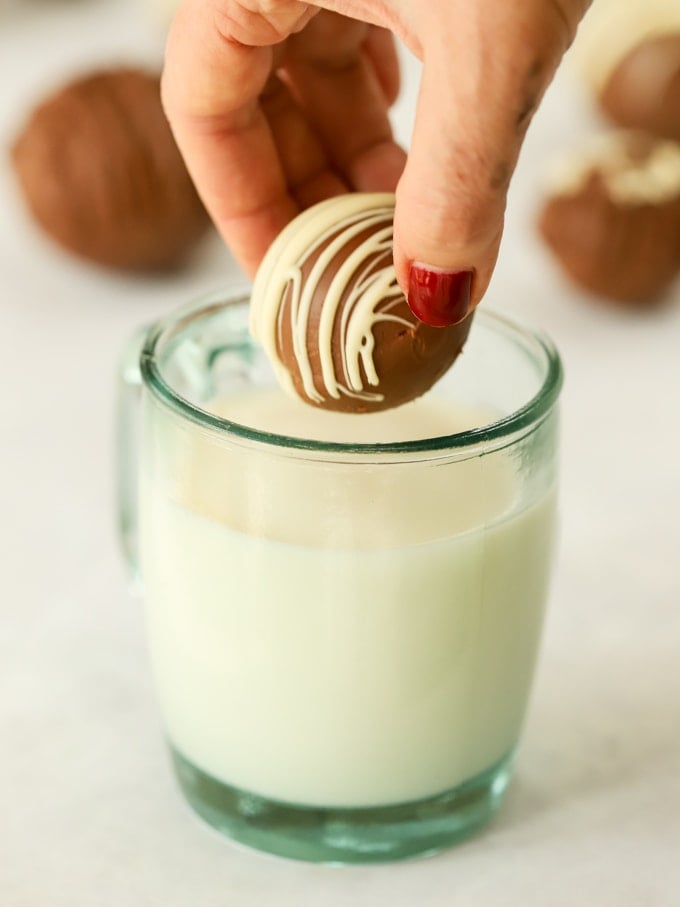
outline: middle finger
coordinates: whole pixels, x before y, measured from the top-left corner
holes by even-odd
[[[297,101],[301,105],[330,158],[352,189],[363,191],[393,191],[401,175],[406,159],[404,152],[393,140],[385,94],[363,45],[369,35],[369,26],[328,12],[321,12],[303,31],[289,38],[283,70]]]

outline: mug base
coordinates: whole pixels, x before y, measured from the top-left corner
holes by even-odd
[[[339,865],[384,862],[432,855],[468,837],[489,821],[499,807],[510,778],[512,754],[508,755],[487,770],[452,789],[427,799],[401,804],[361,808],[311,807],[278,802],[228,785],[207,774],[171,747],[175,775],[187,801],[198,815],[220,832],[235,841],[255,849],[291,859]]]

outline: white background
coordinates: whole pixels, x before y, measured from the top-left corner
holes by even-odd
[[[6,0],[0,9],[0,465],[0,903],[5,907],[106,907],[250,905],[399,907],[403,905],[541,905],[677,905],[680,892],[680,293],[653,313],[626,314],[598,305],[563,282],[532,229],[540,176],[550,151],[572,145],[598,124],[566,69],[550,92],[533,128],[514,184],[501,260],[486,303],[547,329],[563,353],[567,377],[563,396],[562,539],[541,661],[513,784],[501,815],[484,834],[434,859],[397,865],[340,870],[281,861],[236,848],[196,821],[175,790],[166,758],[149,675],[140,609],[128,594],[114,536],[113,465],[115,370],[121,346],[134,328],[208,290],[244,282],[218,240],[208,241],[188,271],[166,279],[134,279],[105,273],[64,255],[39,234],[24,212],[3,153],[34,101],[65,77],[97,63],[158,61],[164,36],[146,7],[127,0]],[[408,63],[406,89],[397,110],[397,132],[407,141],[418,72]]]

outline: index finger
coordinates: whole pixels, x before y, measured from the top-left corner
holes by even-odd
[[[252,274],[274,238],[298,212],[298,207],[288,192],[286,180],[271,131],[257,100],[271,72],[274,51],[271,46],[248,46],[231,37],[231,24],[225,12],[228,3],[212,3],[205,0],[187,0],[179,10],[169,34],[162,85],[163,104],[175,137],[200,195],[222,235],[246,270]],[[300,28],[315,12],[301,3],[290,3],[290,31]],[[260,40],[268,41],[266,33]]]

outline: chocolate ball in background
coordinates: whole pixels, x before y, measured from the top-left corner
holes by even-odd
[[[568,161],[540,213],[539,230],[566,273],[583,288],[606,299],[629,305],[649,304],[660,297],[680,271],[680,144],[658,140],[639,133],[613,133],[599,138],[592,148]]]
[[[209,219],[197,195],[175,143],[160,103],[160,76],[136,69],[119,68],[91,73],[68,84],[44,100],[32,113],[12,149],[13,167],[27,203],[36,220],[57,243],[79,256],[109,267],[137,271],[167,270],[181,264],[209,226]]]
[[[680,0],[596,0],[585,15],[569,57],[576,71],[604,115],[616,126],[650,132],[658,137],[680,140]]]
[[[614,122],[624,127],[647,131],[657,136],[680,141],[680,29],[675,32],[654,37],[637,44],[620,60],[603,85],[599,95],[599,102],[606,115]]]
[[[472,315],[455,327],[435,328],[422,323],[413,315],[397,282],[393,261],[393,231],[394,195],[356,193],[327,200],[302,213],[282,231],[270,248],[257,272],[251,299],[251,330],[264,348],[284,389],[312,405],[341,412],[366,413],[392,408],[421,396],[450,368],[462,350],[470,328]]]

